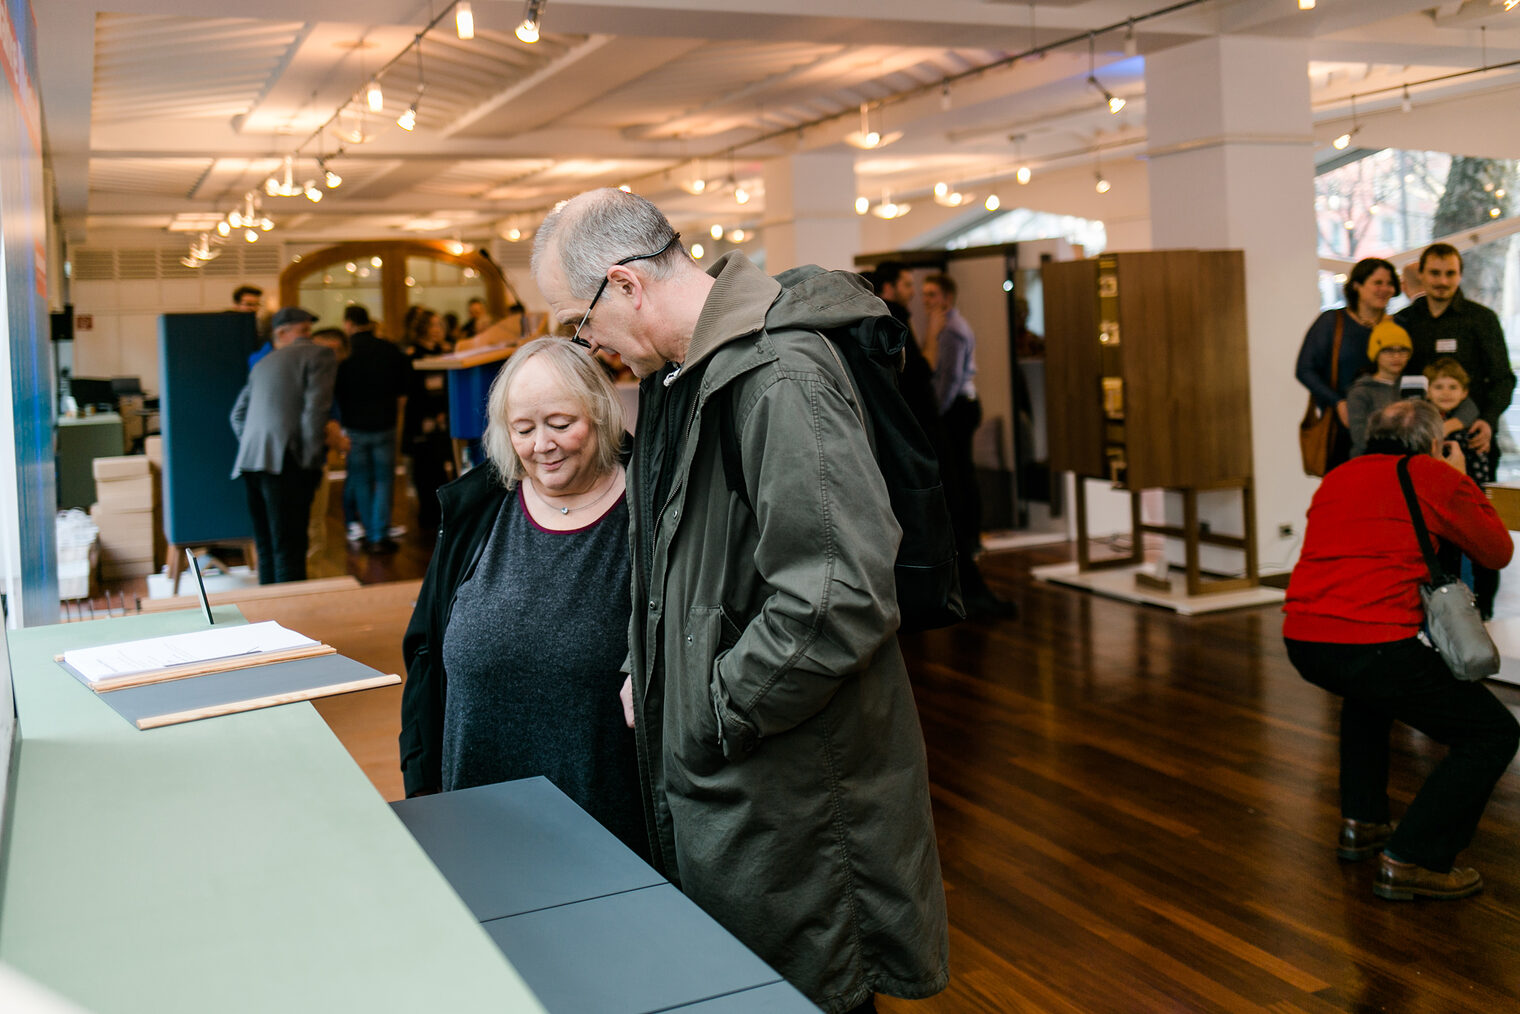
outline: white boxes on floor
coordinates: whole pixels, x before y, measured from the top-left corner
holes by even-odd
[[[93,468],[98,500],[89,513],[98,528],[101,563],[100,577],[107,581],[147,575],[158,571],[162,534],[159,482],[156,468],[147,455],[95,458]]]
[[[77,509],[59,511],[55,521],[58,564],[59,596],[61,600],[85,599],[91,596],[91,579],[94,569],[98,529],[85,512]]]

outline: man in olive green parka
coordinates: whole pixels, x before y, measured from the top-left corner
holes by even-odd
[[[830,1014],[871,1010],[876,991],[912,999],[936,993],[948,983],[946,920],[921,730],[896,633],[898,619],[893,570],[900,533],[866,433],[854,385],[831,345],[816,331],[889,312],[857,275],[821,271],[786,290],[736,251],[704,271],[690,259],[665,217],[644,198],[611,189],[586,192],[551,212],[536,236],[532,271],[558,325],[586,346],[616,351],[643,381],[629,485],[634,597],[625,705],[636,734],[652,853],[662,873]],[[727,485],[721,460],[718,415],[732,412],[751,509]]]

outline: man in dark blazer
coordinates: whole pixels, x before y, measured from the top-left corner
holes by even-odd
[[[332,351],[311,341],[312,314],[296,306],[276,311],[271,322],[274,350],[255,365],[232,410],[230,422],[240,444],[231,477],[244,479],[253,522],[261,585],[306,579],[307,525],[311,503],[321,477],[327,448],[325,431],[332,401],[338,361]]]

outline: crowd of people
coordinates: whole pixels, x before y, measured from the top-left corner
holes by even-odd
[[[417,504],[417,521],[424,535],[434,533],[440,520],[438,490],[455,475],[455,450],[450,436],[448,393],[442,372],[413,369],[414,361],[498,338],[484,300],[470,299],[463,322],[422,306],[410,306],[394,336],[360,304],[350,302],[337,325],[313,331],[317,316],[299,307],[282,307],[262,323],[268,340],[248,358],[249,375],[229,420],[240,444],[231,475],[246,485],[261,584],[304,580],[312,529],[320,532],[327,506],[324,475],[330,452],[344,457],[343,508],[347,540],[368,555],[393,553],[406,529],[392,520],[398,453],[404,456]],[[244,284],[233,291],[232,310],[256,314],[262,309],[263,292]]]
[[[1321,409],[1336,412],[1343,431],[1308,510],[1303,547],[1287,588],[1283,634],[1290,659],[1304,678],[1341,698],[1339,857],[1352,862],[1378,856],[1373,892],[1388,900],[1464,898],[1482,889],[1478,871],[1454,864],[1473,836],[1492,789],[1520,746],[1520,724],[1482,683],[1459,681],[1427,635],[1420,587],[1437,582],[1417,535],[1422,524],[1437,543],[1440,577],[1466,576],[1482,619],[1492,618],[1499,571],[1513,556],[1513,539],[1479,486],[1497,473],[1499,421],[1513,394],[1515,379],[1497,315],[1461,293],[1462,254],[1441,242],[1422,251],[1415,277],[1423,292],[1390,318],[1386,307],[1401,289],[1398,273],[1386,259],[1363,259],[1347,276],[1344,308],[1325,311],[1309,329],[1298,357],[1297,375]],[[1387,797],[1390,728],[1396,720],[1449,747],[1397,824]],[[1399,472],[1403,468],[1411,487],[1406,494]]]

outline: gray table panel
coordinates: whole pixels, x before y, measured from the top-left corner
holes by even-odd
[[[673,1014],[816,1014],[820,1010],[794,987],[783,981],[670,1009]]]
[[[217,706],[366,679],[381,675],[378,671],[342,655],[333,654],[249,668],[234,670],[101,693],[98,697],[134,726],[140,719]],[[81,683],[89,683],[65,666]]]
[[[393,809],[474,914],[484,921],[667,882],[545,778],[538,777],[393,802]]]
[[[666,884],[486,922],[484,927],[551,1014],[644,1014],[781,981],[776,973],[673,886]]]

